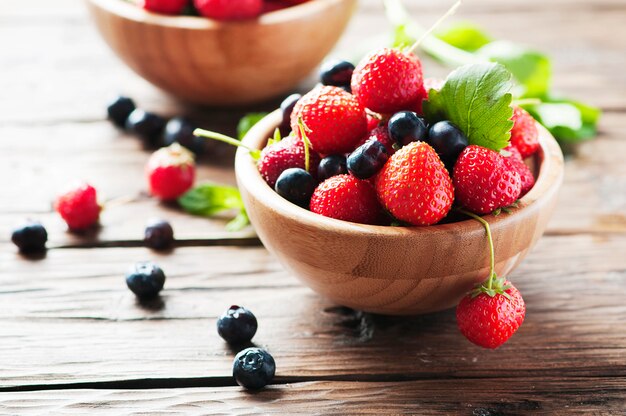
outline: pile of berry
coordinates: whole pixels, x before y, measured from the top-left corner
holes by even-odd
[[[321,76],[322,84],[303,96],[291,96],[282,104],[283,120],[280,130],[292,132],[284,139],[272,142],[261,151],[258,168],[265,181],[286,199],[318,214],[337,219],[366,224],[387,225],[393,223],[421,226],[436,224],[446,218],[454,204],[480,215],[510,206],[533,187],[535,178],[523,159],[534,154],[539,148],[537,125],[527,111],[514,106],[510,134],[510,144],[500,152],[473,143],[468,138],[468,132],[448,120],[428,119],[421,110],[428,102],[428,90],[439,90],[445,85],[444,81],[423,78],[421,63],[414,55],[395,49],[384,49],[368,55],[356,68],[347,62],[331,62],[323,66]],[[308,154],[308,170],[304,151]]]
[[[213,19],[220,20],[241,20],[254,18],[262,14],[288,7],[308,1],[309,0],[141,0],[140,5],[146,10],[157,13],[172,15],[183,15],[202,16]]]
[[[148,149],[164,147],[177,143],[186,148],[198,156],[204,154],[207,150],[206,141],[193,135],[196,126],[185,117],[175,117],[168,120],[162,116],[136,107],[135,103],[131,98],[124,96],[116,96],[107,106],[108,119],[116,126],[140,138]]]
[[[330,218],[364,224],[426,226],[449,220],[454,204],[457,212],[473,218],[484,226],[488,238],[490,255],[490,271],[485,280],[464,297],[457,307],[458,328],[469,341],[486,348],[498,348],[515,333],[525,318],[525,305],[520,293],[507,279],[496,275],[494,248],[489,223],[479,215],[505,211],[534,186],[535,178],[524,160],[539,151],[538,129],[535,121],[522,107],[512,106],[511,75],[503,66],[496,64],[477,64],[464,66],[452,72],[446,80],[424,79],[420,60],[410,51],[385,48],[369,54],[355,67],[346,61],[330,62],[321,67],[321,84],[304,96],[292,95],[281,104],[283,120],[263,151],[249,149],[264,180],[283,198],[313,212]],[[198,135],[234,143],[215,132],[197,131]]]

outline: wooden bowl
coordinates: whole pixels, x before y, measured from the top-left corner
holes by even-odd
[[[124,0],[87,0],[89,10],[102,36],[115,53],[134,71],[150,82],[177,97],[194,103],[214,105],[239,105],[253,103],[274,97],[290,91],[312,71],[330,51],[344,30],[356,6],[356,0],[315,0],[262,15],[258,19],[236,22],[221,22],[199,17],[156,15]]]
[[[471,286],[487,278],[489,269],[489,255],[487,238],[483,226],[474,220],[424,227],[392,227],[361,225],[320,216],[290,203],[279,196],[264,182],[248,152],[240,148],[236,154],[235,167],[238,184],[251,221],[264,245],[283,265],[314,290],[341,305],[370,312],[397,315],[421,314],[454,307]],[[520,204],[511,214],[490,215],[483,217],[490,223],[495,245],[496,271],[500,276],[507,275],[528,253],[543,233],[557,201],[557,194],[563,178],[563,157],[557,142],[543,127],[539,126],[541,148],[534,161],[537,180],[533,189],[521,199]],[[274,112],[257,124],[244,139],[244,143],[253,148],[261,148],[281,120],[280,112]]]

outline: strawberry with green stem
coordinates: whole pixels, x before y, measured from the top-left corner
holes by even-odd
[[[195,129],[194,135],[205,138],[220,141],[237,147],[241,147],[249,151],[251,157],[257,162],[257,166],[261,175],[270,187],[274,188],[277,180],[281,173],[287,169],[292,168],[305,168],[306,161],[308,152],[309,166],[308,170],[314,176],[316,176],[317,168],[321,158],[318,153],[307,147],[302,139],[293,135],[288,136],[281,140],[279,132],[275,131],[274,138],[269,140],[267,145],[263,150],[253,149],[237,140],[231,137],[215,132],[199,129]]]
[[[307,135],[310,131],[306,127],[301,117],[297,120],[300,136],[304,145],[304,169],[299,167],[291,168],[284,170],[277,179],[275,187],[277,194],[289,201],[303,208],[308,209],[311,197],[317,185],[317,181],[313,175],[309,172],[310,168],[310,142]]]
[[[460,212],[474,219],[482,224],[486,231],[490,253],[490,270],[488,279],[477,286],[461,300],[456,309],[457,324],[462,334],[471,342],[485,348],[495,349],[508,340],[522,324],[525,316],[525,304],[519,291],[504,277],[498,277],[495,271],[495,256],[493,240],[489,223],[481,217],[468,211],[459,208]]]

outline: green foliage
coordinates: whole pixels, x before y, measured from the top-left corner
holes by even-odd
[[[443,30],[437,31],[435,35],[436,36],[443,41],[457,48],[470,52],[475,52],[492,41],[491,37],[484,32],[480,27],[470,22],[465,21],[456,23]]]
[[[516,95],[520,97],[543,97],[548,93],[551,82],[551,76],[552,72],[550,59],[545,55],[539,52],[525,48],[519,45],[506,41],[495,41],[484,46],[477,51],[477,55],[485,60],[501,63],[510,71],[517,82],[519,87]]]
[[[190,190],[178,199],[179,203],[184,210],[194,215],[210,217],[233,210],[237,211],[235,218],[227,224],[226,228],[230,231],[236,231],[241,229],[246,226],[249,222],[239,190],[234,187],[221,185],[210,183],[204,183],[196,186]]]
[[[572,142],[591,139],[597,134],[597,123],[601,114],[599,109],[574,101],[563,99],[548,99],[547,101],[532,105],[524,105],[523,107],[536,119],[543,125],[556,137],[561,141]]]
[[[510,92],[511,86],[511,74],[501,65],[494,63],[480,63],[462,66],[451,73],[440,91],[433,90],[429,91],[429,100],[424,103],[424,113],[429,120],[433,121],[446,119],[451,121],[459,127],[467,136],[470,143],[489,148],[498,151],[507,146],[510,138],[510,131],[513,125],[511,119],[513,112],[511,106],[512,96]]]

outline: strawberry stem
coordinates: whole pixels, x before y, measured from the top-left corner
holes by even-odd
[[[250,154],[253,159],[258,160],[261,154],[260,150],[250,148],[250,147],[245,145],[238,140],[234,138],[215,132],[202,129],[195,129],[193,134],[198,137],[220,141],[234,146],[243,148],[249,151]]]
[[[487,236],[489,245],[490,255],[490,270],[489,277],[487,285],[487,290],[491,291],[493,287],[493,282],[494,278],[497,278],[495,271],[495,253],[492,235],[489,224],[486,220],[479,216],[471,212],[467,211],[463,209],[458,209],[459,212],[464,214],[476,220],[482,224],[485,229]]]
[[[452,16],[461,5],[463,0],[459,0],[442,16],[425,32],[422,35],[408,50],[409,53],[414,53],[419,47],[425,39],[449,17]]]
[[[298,117],[298,126],[304,143],[305,159],[305,170],[309,173],[310,165],[310,142],[306,133],[307,130],[310,131],[303,122],[302,117]]]

